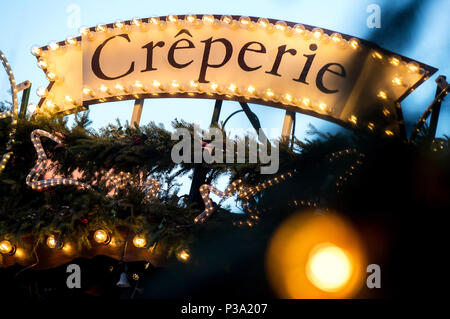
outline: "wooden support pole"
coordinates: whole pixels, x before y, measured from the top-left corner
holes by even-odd
[[[31,90],[31,82],[28,87],[23,91],[22,96],[21,107],[20,105],[19,116],[20,118],[24,118],[27,111],[28,103]]]
[[[144,102],[144,99],[136,99],[135,102],[132,115],[131,122],[130,124],[133,128],[135,125],[139,126],[142,113],[143,106]]]
[[[282,140],[284,140],[289,141],[293,126],[294,119],[295,115],[295,113],[291,111],[286,111],[283,124],[281,136]]]

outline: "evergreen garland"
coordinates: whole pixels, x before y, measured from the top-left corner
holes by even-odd
[[[23,118],[19,120],[12,157],[6,169],[0,176],[0,238],[10,239],[20,243],[24,236],[32,234],[36,243],[43,242],[48,234],[60,234],[64,239],[85,247],[90,245],[89,234],[99,228],[114,232],[117,227],[124,226],[133,232],[146,234],[148,245],[161,244],[171,253],[182,247],[186,247],[202,238],[205,227],[214,230],[227,228],[233,222],[243,220],[245,215],[232,213],[225,207],[216,207],[217,212],[203,225],[194,224],[194,219],[203,208],[189,202],[186,197],[178,195],[178,185],[173,182],[176,177],[191,172],[195,164],[183,163],[176,166],[170,157],[171,149],[176,141],[172,141],[168,130],[153,123],[138,127],[123,126],[120,122],[97,131],[89,128],[88,112],[76,116],[74,125],[69,127],[65,118]],[[429,139],[426,126],[414,145],[395,138],[382,138],[352,134],[323,134],[311,127],[312,140],[296,141],[292,151],[286,143],[280,143],[280,173],[297,170],[293,178],[256,194],[248,208],[255,209],[262,213],[262,218],[280,220],[302,207],[315,207],[321,209],[336,209],[349,215],[362,213],[356,211],[361,206],[350,204],[351,195],[359,185],[365,185],[372,190],[364,176],[384,171],[396,176],[402,173],[410,178],[416,173],[412,169],[416,160],[425,159],[431,165],[443,166],[449,160],[449,139]],[[83,191],[67,185],[59,186],[40,192],[32,190],[25,184],[25,178],[37,159],[29,134],[37,128],[53,133],[60,133],[64,145],[58,145],[43,137],[42,143],[58,174],[69,176],[77,170],[83,173],[82,181],[97,186],[95,190]],[[146,204],[142,200],[145,194],[137,187],[129,187],[115,196],[106,196],[112,188],[104,183],[99,172],[112,170],[130,172],[136,181],[151,177],[160,180],[164,186],[158,195],[158,199]],[[265,181],[268,177],[260,174],[261,163],[250,164],[246,163],[223,164],[219,163],[201,164],[208,172],[206,182],[212,184],[220,175],[227,174],[231,180],[242,179],[244,185],[252,186]],[[0,145],[4,145],[8,135],[9,121],[0,121]],[[193,125],[175,120],[173,124],[174,128],[183,127],[193,130]],[[385,183],[390,191],[403,185],[390,179]],[[445,168],[445,180],[450,181],[448,168]],[[334,159],[332,154],[342,154]],[[380,180],[374,184],[380,188]]]

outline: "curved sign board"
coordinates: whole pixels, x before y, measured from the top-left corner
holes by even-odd
[[[176,97],[227,99],[262,104],[323,118],[348,127],[363,128],[389,135],[398,134],[402,121],[399,102],[432,74],[436,69],[404,57],[397,56],[366,41],[330,31],[288,22],[236,16],[189,15],[139,19],[83,29],[81,36],[32,50],[51,83],[47,89],[37,92],[42,96],[38,111],[54,113],[58,112],[71,113],[92,104],[126,99]]]

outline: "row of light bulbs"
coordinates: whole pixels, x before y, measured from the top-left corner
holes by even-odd
[[[105,245],[109,245],[114,247],[118,244],[107,230],[99,229],[94,232],[93,238],[96,243]],[[63,250],[67,252],[71,252],[71,245],[68,243],[64,243],[61,239],[56,236],[52,234],[47,237],[46,242],[47,247],[51,249]],[[9,240],[5,239],[0,242],[0,254],[8,256],[12,256],[16,254],[17,250],[17,246]],[[136,234],[132,240],[133,245],[137,248],[147,248],[147,242],[146,237],[142,234]],[[185,248],[186,249],[180,249],[176,254],[178,259],[185,262],[189,260],[190,256],[189,250]]]
[[[298,98],[289,93],[279,94],[269,88],[262,91],[256,89],[252,84],[245,88],[238,87],[232,83],[226,86],[222,86],[215,82],[204,84],[194,80],[185,85],[176,80],[165,84],[155,79],[149,86],[141,81],[137,81],[131,86],[125,86],[119,83],[112,88],[102,84],[98,90],[104,94],[108,94],[108,98],[98,97],[97,92],[90,88],[84,87],[83,94],[89,98],[93,99],[97,98],[99,102],[106,102],[113,98],[119,100],[123,100],[123,95],[133,95],[135,99],[140,99],[144,95],[148,94],[154,96],[161,94],[172,94],[185,93],[191,96],[195,96],[195,94],[219,95],[223,95],[231,99],[233,96],[242,97],[249,99],[260,99],[286,105],[295,105],[302,108],[307,109],[323,114],[331,115],[334,111],[333,107],[323,102],[314,102],[310,98],[304,97]],[[47,98],[46,103],[47,109],[51,111],[55,106],[46,88],[40,88],[37,92],[41,98]],[[373,122],[364,123],[359,123],[357,116],[353,114],[347,120],[354,125],[367,127],[371,132],[376,128]],[[381,100],[386,101],[389,99],[386,91],[380,89],[378,96]],[[65,96],[66,101],[75,105],[82,104],[69,96]],[[385,130],[385,133],[388,137],[394,135],[391,130]]]
[[[255,22],[250,17],[243,16],[237,19],[227,15],[221,17],[221,19],[217,19],[212,15],[203,15],[201,19],[194,15],[188,15],[182,20],[175,15],[170,15],[161,20],[159,17],[153,17],[146,19],[135,18],[129,21],[118,21],[111,25],[100,24],[94,28],[80,27],[80,34],[92,40],[95,33],[108,33],[113,29],[124,31],[128,31],[132,27],[137,28],[142,31],[146,31],[150,25],[157,26],[161,31],[167,27],[167,23],[171,23],[180,28],[192,26],[198,28],[204,25],[210,25],[216,28],[223,27],[229,27],[235,30],[240,28],[252,31],[258,28],[271,32],[277,31],[282,32],[287,36],[291,36],[295,35],[303,37],[305,39],[315,38],[324,42],[331,42],[346,47],[346,45],[354,50],[359,49],[360,43],[358,39],[352,38],[347,41],[338,33],[328,34],[318,27],[308,31],[302,24],[297,24],[291,27],[284,21],[278,21],[274,24],[265,18],[260,18]],[[79,45],[79,38],[69,37],[62,43],[52,42],[44,48],[32,47],[32,54],[38,57],[44,55],[46,50],[55,51],[64,46],[70,46],[74,47]]]
[[[101,244],[114,246],[117,244],[111,234],[105,230],[101,229],[94,232],[93,238],[97,243]],[[46,244],[49,248],[54,249],[63,249],[66,245],[62,240],[53,234],[48,236],[46,240]],[[0,242],[0,253],[7,255],[14,255],[17,247],[10,241],[6,239]],[[134,236],[132,241],[134,246],[137,248],[145,248],[147,245],[147,241],[144,235],[138,234]]]
[[[435,103],[431,103],[420,117],[413,130],[413,136],[417,135],[426,121],[428,117],[432,112],[434,107],[435,107]],[[449,94],[450,89],[450,85],[446,85],[448,86],[445,88],[440,92],[438,97],[436,97],[435,102],[440,103],[441,103],[445,96]]]

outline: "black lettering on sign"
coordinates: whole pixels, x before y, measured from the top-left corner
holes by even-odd
[[[248,65],[245,60],[245,55],[246,51],[249,51],[259,53],[266,53],[266,49],[264,45],[259,42],[253,41],[245,44],[241,49],[238,55],[238,63],[242,70],[247,71],[253,71],[258,69],[262,67],[262,65],[257,66],[253,67],[248,66]],[[252,45],[255,44],[259,45],[259,49],[253,49],[249,47]]]
[[[316,83],[317,88],[323,92],[329,94],[338,92],[338,89],[330,89],[325,87],[323,83],[323,79],[325,72],[329,72],[338,76],[345,78],[346,74],[346,72],[344,68],[341,64],[335,63],[328,63],[321,68],[317,74]],[[336,66],[340,69],[337,71],[335,71],[329,68],[333,66]]]
[[[300,75],[298,79],[292,79],[295,81],[303,83],[308,85],[310,83],[306,82],[306,78],[312,65],[314,58],[316,54],[313,54],[309,55],[302,55],[307,58],[307,60]],[[315,44],[311,44],[309,47],[310,50],[313,51],[317,50],[317,45]]]
[[[202,41],[205,45],[203,56],[198,81],[201,83],[210,83],[206,78],[206,72],[208,67],[215,68],[219,68],[226,64],[230,59],[232,55],[233,50],[232,45],[228,40],[224,38],[220,38],[215,40],[211,37],[210,38]],[[222,62],[218,64],[210,64],[209,61],[211,46],[214,43],[221,43],[225,48],[226,52]]]
[[[140,72],[144,72],[157,70],[157,68],[154,68],[153,65],[153,49],[156,47],[163,47],[165,43],[162,41],[157,42],[154,46],[153,41],[151,41],[151,42],[143,46],[142,48],[147,49],[147,55],[146,64],[146,68]]]
[[[298,52],[294,49],[290,49],[286,50],[286,45],[283,45],[278,47],[278,52],[276,57],[272,68],[270,71],[266,71],[265,73],[271,74],[277,76],[282,76],[276,72],[278,72],[278,69],[281,63],[282,58],[284,54],[289,53],[294,56]]]
[[[121,37],[125,39],[129,42],[131,42],[129,37],[128,34],[119,34],[121,35],[116,35],[109,38],[104,41],[95,51],[92,58],[91,65],[92,70],[95,75],[99,78],[105,80],[113,80],[118,79],[127,75],[133,72],[135,63],[134,61],[132,62],[128,71],[123,74],[116,76],[109,76],[105,75],[100,66],[100,57],[102,49],[103,49],[108,42],[117,37]]]

